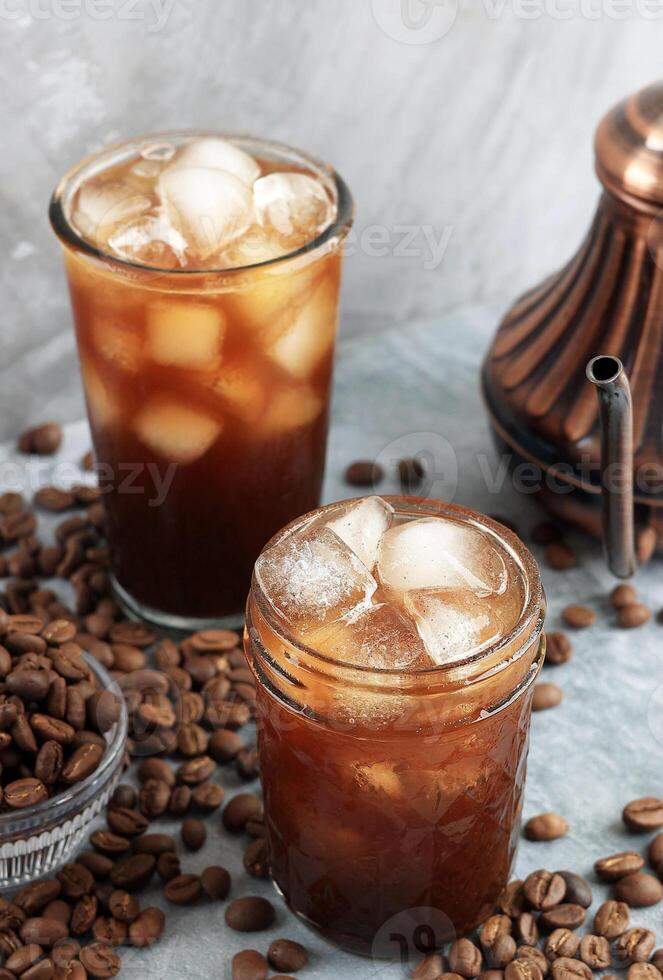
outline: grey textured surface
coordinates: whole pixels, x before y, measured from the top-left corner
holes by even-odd
[[[662,794],[663,732],[663,628],[653,621],[634,633],[616,630],[605,596],[614,583],[605,570],[597,543],[571,536],[581,558],[579,568],[563,574],[542,570],[549,603],[548,628],[560,626],[559,611],[570,601],[586,602],[598,611],[596,626],[574,637],[575,655],[566,666],[545,669],[546,677],[562,685],[565,696],[561,707],[534,716],[524,816],[550,810],[564,814],[571,826],[569,837],[549,844],[521,843],[516,870],[520,877],[539,867],[576,870],[588,875],[594,887],[595,909],[608,890],[595,882],[591,869],[595,858],[629,848],[642,849],[650,837],[627,834],[619,818],[623,804],[634,797]],[[496,316],[494,308],[479,308],[439,320],[413,323],[406,333],[398,329],[384,333],[378,343],[363,337],[341,342],[336,381],[333,425],[325,497],[329,500],[348,495],[341,478],[346,463],[360,456],[377,456],[388,465],[405,451],[430,450],[435,479],[427,490],[476,508],[509,516],[525,535],[541,516],[535,502],[514,491],[506,479],[500,493],[490,492],[484,474],[498,471],[477,389],[477,374],[481,353]],[[391,980],[407,975],[403,968],[335,952],[300,923],[276,899],[277,921],[270,933],[241,936],[225,928],[222,906],[205,905],[171,911],[164,941],[151,951],[127,952],[124,976],[172,980],[184,977],[229,980],[231,955],[248,946],[265,951],[272,938],[284,935],[304,942],[312,952],[311,965],[300,975],[311,980],[333,980],[341,974],[359,980],[379,977]],[[209,822],[209,839],[203,851],[183,858],[184,868],[196,871],[211,863],[225,864],[233,874],[233,896],[255,892],[274,898],[270,885],[247,877],[241,866],[241,842],[228,839],[215,816]],[[60,468],[66,460],[77,460],[89,444],[85,423],[68,427],[66,443],[54,465],[58,479],[67,475]],[[663,604],[661,565],[657,561],[638,575],[637,585],[645,601],[655,609]],[[661,930],[663,917],[660,907],[634,912],[633,921]],[[229,795],[241,789],[237,777],[227,769],[219,776]],[[384,493],[397,490],[392,478],[378,488]],[[156,889],[148,895],[161,903]]]
[[[74,420],[82,414],[65,283],[45,215],[48,198],[58,177],[83,154],[114,138],[162,128],[206,126],[284,139],[334,161],[352,187],[358,203],[356,233],[345,277],[343,329],[348,337],[406,324],[411,316],[428,315],[487,300],[502,304],[568,257],[588,224],[598,189],[592,170],[591,137],[598,117],[616,100],[660,73],[663,6],[660,0],[434,0],[280,0],[1,0],[0,5],[0,66],[3,148],[0,164],[0,298],[2,302],[0,384],[3,395],[0,438],[10,436],[21,420],[49,414]]]

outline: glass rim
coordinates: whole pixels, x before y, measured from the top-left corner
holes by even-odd
[[[111,777],[125,750],[128,730],[128,714],[125,699],[120,688],[100,662],[84,650],[82,655],[87,664],[96,675],[102,692],[110,691],[117,697],[120,710],[120,717],[116,723],[112,738],[107,744],[107,749],[97,769],[80,781],[52,796],[28,807],[10,810],[0,814],[0,847],[4,840],[8,840],[23,832],[33,836],[40,831],[40,822],[50,825],[66,818],[71,807],[78,807],[98,784],[102,784]]]
[[[159,131],[115,141],[86,156],[66,171],[57,184],[50,199],[48,214],[53,231],[61,243],[102,261],[130,271],[179,277],[206,276],[233,276],[259,269],[273,268],[309,254],[324,250],[325,246],[341,243],[348,234],[354,218],[354,201],[348,186],[335,168],[316,157],[284,142],[240,133],[195,128]],[[80,184],[82,176],[90,169],[90,174],[103,172],[105,162],[121,162],[122,156],[113,156],[146,143],[188,138],[220,138],[239,146],[250,145],[290,157],[295,164],[299,160],[332,184],[336,197],[336,214],[332,222],[313,239],[296,249],[274,258],[246,265],[221,268],[167,268],[125,259],[95,245],[79,234],[68,217],[66,204],[70,195]]]
[[[377,683],[383,684],[385,679],[403,679],[416,681],[453,676],[460,671],[480,668],[481,664],[492,660],[523,636],[526,640],[495,665],[493,670],[498,671],[517,660],[543,632],[543,619],[541,611],[545,601],[539,568],[535,558],[520,537],[504,525],[488,516],[457,504],[431,498],[413,496],[376,494],[367,496],[379,496],[402,514],[410,510],[422,517],[448,516],[463,520],[490,532],[506,549],[519,567],[526,590],[526,596],[519,619],[506,634],[484,648],[466,657],[446,663],[409,671],[401,668],[378,668],[337,660],[322,653],[294,636],[276,614],[253,573],[249,598],[255,601],[262,618],[273,632],[320,668],[330,668],[365,679],[375,678]],[[364,499],[358,497],[332,502],[303,515],[286,525],[272,537],[262,550],[261,554],[297,526],[304,524],[325,508]],[[475,678],[471,673],[467,679],[468,684],[484,678],[484,673]],[[255,623],[250,625],[255,632]]]

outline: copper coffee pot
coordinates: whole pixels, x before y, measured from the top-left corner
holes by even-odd
[[[496,441],[514,460],[538,463],[543,474],[542,501],[551,513],[604,538],[611,570],[620,577],[628,577],[634,570],[634,547],[641,562],[663,545],[663,83],[659,82],[626,99],[605,115],[595,135],[596,169],[604,188],[592,226],[577,254],[559,271],[520,298],[503,319],[483,367],[482,387]],[[586,371],[600,398],[586,381]]]

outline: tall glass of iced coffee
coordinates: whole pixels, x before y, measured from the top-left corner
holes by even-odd
[[[318,503],[323,472],[341,264],[341,247],[351,223],[352,203],[347,187],[334,170],[297,151],[272,142],[181,131],[120,143],[83,161],[63,178],[52,197],[50,216],[64,250],[90,425],[106,508],[115,588],[128,610],[166,626],[189,629],[217,623],[242,611],[254,562],[262,546],[280,526]]]

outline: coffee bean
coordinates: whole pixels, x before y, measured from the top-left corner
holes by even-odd
[[[629,926],[630,914],[628,905],[623,902],[610,900],[603,903],[597,910],[594,921],[594,929],[597,934],[610,940],[615,939],[624,933]]]
[[[163,815],[167,810],[171,797],[171,790],[168,784],[158,779],[149,779],[142,786],[139,792],[139,811],[146,817],[152,819]]]
[[[411,980],[438,980],[444,972],[444,962],[441,954],[437,953],[432,953],[423,958],[412,971],[410,975]]]
[[[657,949],[653,954],[651,958],[652,964],[661,972],[663,972],[663,949]]]
[[[11,953],[5,961],[5,968],[18,975],[23,973],[43,956],[43,950],[41,946],[32,942]]]
[[[414,492],[419,489],[426,475],[426,470],[422,459],[415,457],[402,458],[398,463],[398,475],[402,494],[409,494]]]
[[[193,786],[208,780],[213,773],[216,767],[216,763],[208,756],[203,755],[186,761],[178,768],[177,773],[178,781],[190,786]]]
[[[269,963],[273,969],[283,973],[295,973],[305,968],[309,961],[309,956],[305,947],[299,943],[288,939],[276,939],[269,946],[267,956]]]
[[[227,896],[230,890],[231,882],[230,876],[226,869],[218,866],[210,866],[203,871],[201,875],[201,881],[202,889],[209,898],[216,900],[224,900]]]
[[[526,899],[530,906],[538,910],[546,910],[558,905],[563,901],[566,890],[566,884],[563,878],[544,869],[540,869],[530,874],[523,884],[523,891]]]
[[[545,557],[548,565],[551,569],[559,571],[568,570],[577,565],[577,558],[575,553],[570,546],[561,541],[553,541],[545,547]]]
[[[238,832],[242,830],[249,819],[262,816],[262,805],[260,800],[255,794],[245,793],[240,793],[233,797],[224,808],[222,820],[225,828],[231,832]]]
[[[103,854],[92,851],[78,853],[77,862],[87,868],[97,881],[106,879],[112,868],[113,864],[111,859]]]
[[[174,837],[170,835],[162,833],[152,833],[143,835],[132,840],[132,850],[136,853],[142,853],[151,854],[157,856],[163,853],[176,850],[176,842]]]
[[[133,809],[136,803],[137,795],[133,787],[127,784],[120,784],[115,789],[112,795],[109,805],[111,807]]]
[[[559,705],[563,698],[563,691],[556,685],[549,682],[540,682],[534,685],[533,693],[532,706],[532,711],[541,711],[550,709]]]
[[[237,733],[229,730],[222,729],[213,733],[208,744],[208,753],[218,764],[224,764],[232,761],[243,746],[241,738]]]
[[[269,970],[267,961],[263,955],[256,950],[248,949],[239,952],[233,956],[231,966],[231,974],[232,980],[266,980]]]
[[[663,799],[652,797],[646,797],[632,801],[625,806],[622,812],[623,821],[631,831],[649,831],[663,827]]]
[[[47,455],[53,455],[60,447],[63,437],[62,427],[57,422],[46,422],[24,431],[19,437],[17,445],[18,451],[26,454]]]
[[[90,837],[90,841],[93,847],[104,855],[111,857],[115,857],[124,853],[130,848],[130,842],[128,838],[114,833],[110,831],[100,830],[92,833]]]
[[[121,960],[118,954],[108,946],[100,942],[93,942],[80,951],[80,960],[90,977],[100,980],[106,980],[117,975],[121,967]]]
[[[592,974],[590,969],[586,964],[579,960],[571,958],[562,957],[553,961],[551,967],[553,980],[592,980]]]
[[[43,947],[49,948],[59,940],[64,939],[68,934],[68,926],[56,920],[43,917],[35,917],[26,919],[20,929],[20,937],[24,944],[37,944]]]
[[[637,602],[637,593],[633,586],[626,584],[619,584],[613,588],[609,597],[611,605],[616,609],[620,608],[627,605],[631,605]]]
[[[165,883],[164,894],[167,900],[175,904],[193,904],[199,897],[202,890],[202,885],[200,877],[194,874],[181,874]]]
[[[190,806],[192,794],[189,786],[175,786],[171,793],[168,806],[168,810],[173,816],[182,817],[188,812]]]
[[[4,800],[9,807],[13,809],[21,809],[35,805],[48,798],[48,792],[45,785],[38,779],[30,777],[26,777],[12,782],[5,786],[4,791]]]
[[[81,936],[88,932],[91,928],[97,916],[98,908],[98,903],[97,898],[93,895],[85,895],[75,905],[72,912],[70,924],[71,933],[76,936]]]
[[[53,947],[51,953],[52,959],[56,967],[65,965],[78,957],[81,949],[81,945],[78,941],[69,938],[57,942]]]
[[[481,953],[476,945],[466,938],[462,938],[455,941],[450,948],[448,955],[449,965],[451,970],[467,980],[478,976],[481,971],[482,963],[482,958]]]
[[[646,623],[651,617],[651,611],[643,603],[633,603],[633,604],[622,606],[618,611],[618,625],[624,629],[631,629],[638,628]]]
[[[258,896],[247,896],[236,899],[228,905],[225,911],[225,920],[228,926],[236,931],[245,932],[261,931],[267,929],[274,923],[275,911],[273,906],[268,900]]]
[[[627,975],[627,980],[662,980],[662,973],[651,963],[635,963],[628,968]]]
[[[14,897],[14,903],[29,916],[33,916],[44,908],[51,902],[59,897],[61,890],[61,883],[56,879],[44,879],[44,880],[32,882],[22,888]]]
[[[597,860],[594,865],[594,869],[598,877],[603,881],[610,882],[614,882],[625,876],[641,870],[644,865],[644,860],[639,853],[632,851],[627,851]]]
[[[259,755],[256,747],[244,747],[237,755],[235,759],[235,767],[238,774],[241,778],[247,781],[255,779],[259,776]]]
[[[527,946],[521,946],[517,949],[516,956],[517,959],[533,963],[538,969],[540,976],[545,977],[549,971],[549,966],[547,958],[541,950],[535,947]]]
[[[560,631],[551,631],[546,633],[546,650],[545,663],[552,666],[561,665],[571,659],[572,653],[572,645],[570,640],[566,634]]]
[[[110,807],[107,812],[106,819],[112,831],[121,836],[131,838],[142,834],[147,830],[149,823],[146,817],[137,810],[120,807]]]
[[[94,884],[94,880],[93,876],[89,870],[81,864],[76,862],[65,865],[57,874],[57,878],[62,887],[62,894],[71,899],[77,900],[88,894],[92,891]]]
[[[96,770],[104,754],[104,748],[97,744],[90,742],[77,747],[62,768],[61,777],[64,782],[71,785],[86,778]]]
[[[157,858],[156,870],[163,882],[167,882],[178,876],[181,872],[180,862],[176,852],[165,852]]]
[[[637,560],[640,565],[646,565],[652,558],[657,548],[658,542],[658,535],[656,527],[650,525],[638,529],[636,533],[636,556]]]
[[[564,836],[568,833],[569,827],[567,821],[559,815],[552,813],[545,813],[533,817],[528,820],[524,827],[524,834],[527,839],[531,841],[548,841],[560,838]]]
[[[24,669],[14,669],[7,675],[5,682],[7,690],[21,699],[25,702],[42,701],[47,696],[50,680],[47,671]]]
[[[207,836],[207,832],[204,824],[199,820],[190,816],[182,822],[181,833],[182,840],[186,848],[191,851],[198,851],[205,843]]]
[[[129,924],[135,920],[139,914],[140,908],[138,900],[128,892],[118,889],[111,894],[108,905],[109,910],[114,918],[122,923]]]
[[[156,634],[147,624],[136,622],[124,621],[113,624],[110,633],[110,638],[113,643],[123,643],[142,648],[148,647],[158,639]]]
[[[515,939],[510,935],[505,934],[499,937],[493,945],[487,955],[488,962],[492,968],[502,969],[510,962],[514,959],[517,947]]]
[[[529,946],[536,946],[539,938],[539,931],[535,917],[530,912],[525,912],[520,915],[516,921],[516,935],[520,943]]]
[[[22,980],[52,980],[55,976],[55,968],[51,957],[47,957],[34,964],[21,974]]]
[[[495,914],[487,919],[484,923],[479,933],[479,939],[481,946],[485,952],[488,952],[502,935],[511,935],[512,925],[511,919],[506,914]]]
[[[580,938],[571,930],[567,928],[556,928],[547,938],[544,946],[545,954],[550,961],[560,958],[571,958],[575,957],[580,945]]]
[[[171,788],[176,784],[175,774],[171,766],[165,760],[153,757],[141,760],[137,771],[137,775],[140,782],[144,783],[150,780],[159,780],[165,783]]]
[[[614,887],[615,898],[619,901],[623,901],[631,907],[648,907],[659,903],[663,897],[663,885],[659,879],[650,874],[642,872],[638,872],[628,875],[617,881]]]
[[[543,912],[539,918],[539,926],[544,929],[549,930],[553,930],[559,928],[575,929],[582,925],[586,917],[586,911],[582,906],[571,903],[565,903],[557,905]]]
[[[120,861],[115,865],[110,875],[110,880],[116,888],[132,892],[142,889],[150,879],[156,867],[156,860],[153,855],[143,854],[135,854]]]
[[[594,625],[596,618],[596,614],[591,608],[580,604],[572,604],[565,607],[562,611],[562,617],[565,623],[570,627],[574,629],[584,629]]]
[[[129,937],[133,945],[140,948],[151,945],[159,939],[163,933],[165,925],[165,916],[162,910],[156,907],[151,906],[143,910],[129,926]]]
[[[588,934],[582,937],[580,945],[580,957],[585,964],[592,970],[606,969],[611,965],[612,959],[611,951],[609,941],[604,937]]]
[[[524,893],[524,883],[519,880],[513,880],[505,887],[498,900],[498,904],[502,912],[512,918],[517,918],[527,907],[527,902]]]
[[[246,871],[254,877],[263,878],[269,877],[269,864],[266,840],[262,839],[256,839],[249,844],[244,853],[243,862]]]
[[[655,934],[650,930],[640,927],[635,927],[626,930],[618,937],[615,946],[615,956],[622,963],[627,964],[637,962],[644,962],[648,960],[654,949],[656,941]]]
[[[507,965],[504,972],[504,980],[542,980],[543,975],[539,967],[533,960],[521,959],[516,959]]]
[[[563,877],[566,883],[566,888],[565,901],[579,905],[587,910],[592,904],[593,899],[592,890],[587,881],[581,876],[573,872],[567,871],[557,871]]]
[[[377,462],[366,460],[357,460],[349,465],[346,469],[344,474],[344,478],[347,483],[353,486],[364,487],[369,487],[378,485],[382,480],[384,476],[384,472],[381,466]]]
[[[210,813],[217,809],[223,801],[225,794],[223,787],[215,783],[207,782],[196,786],[191,795],[191,801],[196,808],[205,813]]]

